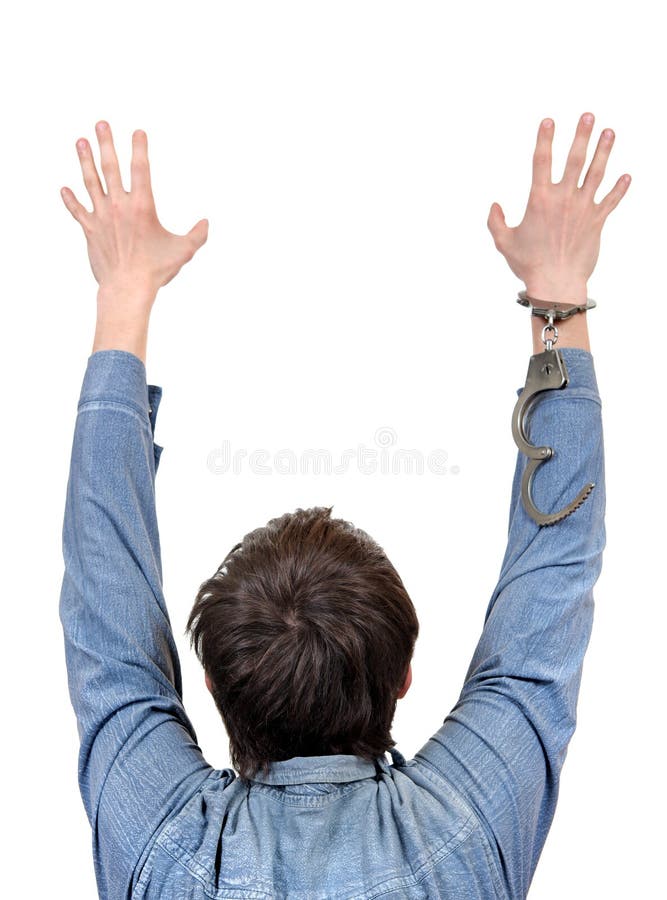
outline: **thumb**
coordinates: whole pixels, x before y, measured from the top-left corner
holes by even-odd
[[[196,251],[206,242],[208,235],[208,230],[209,224],[207,219],[202,219],[196,223],[186,236],[190,241]]]
[[[504,242],[504,238],[509,230],[506,224],[505,217],[502,209],[499,204],[494,202],[491,207],[488,218],[487,224],[497,248]]]

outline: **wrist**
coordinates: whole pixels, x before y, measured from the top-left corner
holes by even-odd
[[[92,352],[111,349],[127,350],[137,356],[145,363],[149,321],[153,302],[156,294],[146,289],[124,289],[105,286],[98,289],[97,304],[97,318]]]
[[[92,353],[103,350],[124,350],[134,354],[145,364],[148,334],[148,323],[142,324],[126,320],[115,322],[102,321],[98,320],[96,326],[93,344]]]
[[[157,289],[146,283],[139,282],[117,283],[106,282],[98,285],[97,298],[98,315],[101,310],[109,310],[113,309],[124,310],[136,314],[150,312],[157,295]]]
[[[586,312],[578,312],[567,318],[553,321],[558,331],[558,338],[553,345],[554,349],[565,347],[577,347],[591,352]],[[548,320],[541,316],[531,315],[533,344],[533,354],[541,353],[547,348],[542,339],[542,331]],[[544,333],[546,339],[554,336],[554,332],[548,331]]]
[[[525,285],[528,296],[533,298],[555,302],[585,304],[587,299],[587,282],[580,280],[567,281],[558,279],[537,278],[526,280]]]

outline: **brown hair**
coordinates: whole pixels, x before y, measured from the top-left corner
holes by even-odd
[[[232,763],[242,778],[251,778],[261,769],[268,774],[270,762],[303,755],[354,754],[371,760],[396,745],[390,732],[398,695],[406,678],[419,630],[417,614],[401,579],[380,546],[367,533],[342,519],[331,518],[331,507],[316,507],[285,514],[254,530],[233,547],[214,575],[201,585],[187,623],[190,640],[211,682],[213,696],[228,733]]]

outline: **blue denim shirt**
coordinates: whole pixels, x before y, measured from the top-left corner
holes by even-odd
[[[230,769],[213,769],[204,758],[182,701],[181,672],[163,591],[154,481],[162,450],[153,440],[161,388],[147,383],[144,363],[132,353],[116,350],[98,351],[89,357],[78,404],[63,524],[64,574],[60,602],[70,693],[80,736],[79,785],[92,832],[95,872],[101,898],[285,898],[357,900],[412,898],[525,898],[554,815],[561,771],[574,728],[582,665],[593,621],[593,588],[600,572],[605,536],[605,489],[601,405],[591,353],[580,348],[562,348],[571,380],[567,388],[542,394],[529,419],[530,442],[555,447],[555,456],[534,473],[533,494],[537,507],[549,513],[565,506],[588,481],[597,485],[581,507],[557,525],[539,528],[524,510],[519,486],[527,458],[518,451],[509,512],[507,548],[458,703],[410,761],[395,749],[371,762],[352,755],[300,757],[274,763],[269,775],[247,782]]]

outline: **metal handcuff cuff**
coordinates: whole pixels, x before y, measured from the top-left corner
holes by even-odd
[[[541,353],[531,356],[525,385],[515,405],[512,417],[512,435],[518,447],[528,458],[521,484],[521,496],[526,511],[539,526],[546,526],[555,524],[568,516],[582,504],[594,488],[594,482],[583,487],[575,499],[558,512],[547,514],[539,511],[532,500],[531,489],[533,476],[539,465],[552,457],[556,453],[553,448],[546,446],[535,446],[530,443],[525,431],[526,418],[538,394],[547,390],[561,389],[567,386],[569,379],[566,364],[561,352],[553,346],[558,338],[558,330],[553,321],[563,319],[595,307],[597,302],[589,298],[585,304],[556,303],[529,297],[526,291],[520,291],[516,302],[532,308],[532,314],[547,319],[541,337],[546,349]],[[544,337],[549,331],[554,333],[549,337]]]

